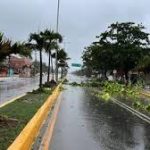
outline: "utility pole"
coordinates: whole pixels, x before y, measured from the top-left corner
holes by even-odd
[[[58,0],[57,11],[57,19],[56,30],[57,34],[59,30],[59,19],[60,5],[60,0]],[[58,49],[56,49],[56,53],[55,58],[56,56],[55,60],[56,58],[55,67],[55,74],[56,82],[58,82],[58,64],[57,60],[58,62],[57,55]]]

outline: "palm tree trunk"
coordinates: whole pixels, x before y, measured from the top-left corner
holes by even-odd
[[[63,67],[61,67],[61,80],[63,77]]]
[[[51,53],[49,49],[49,58],[48,71],[47,82],[49,82],[50,76],[50,65],[51,57]]]
[[[40,50],[40,76],[39,80],[40,84],[39,85],[41,90],[42,86],[42,50]]]
[[[51,56],[51,70],[52,76],[52,80],[54,80],[54,73],[53,64],[53,60]]]

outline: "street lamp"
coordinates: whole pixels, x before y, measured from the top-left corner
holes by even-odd
[[[57,11],[57,20],[56,31],[58,34],[59,26],[59,16],[60,4],[60,0],[58,0]],[[56,66],[55,70],[56,82],[58,82],[58,64],[57,60],[58,62],[57,53],[58,50],[56,48],[56,56],[55,54],[56,58],[55,66]]]
[[[60,0],[58,0],[57,11],[57,21],[56,32],[58,32],[59,28],[59,18],[60,6]]]

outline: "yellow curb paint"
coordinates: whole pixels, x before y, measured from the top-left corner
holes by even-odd
[[[45,133],[40,146],[39,150],[48,150],[49,148],[50,143],[52,138],[53,132],[57,118],[61,102],[61,98],[60,98],[55,106],[52,116],[49,122],[49,125]]]
[[[59,87],[60,89],[61,84],[62,83],[60,83],[53,92],[52,95],[50,95],[46,101],[37,112],[33,117],[28,123],[19,135],[15,140],[10,146],[8,149],[9,150],[30,150],[34,141],[37,136],[43,122],[46,118],[49,112],[53,105],[53,104],[56,100],[60,92]]]
[[[0,108],[1,108],[13,102],[22,97],[26,95],[27,94],[23,94],[21,95],[16,97],[10,100],[9,100],[1,105],[0,104]]]

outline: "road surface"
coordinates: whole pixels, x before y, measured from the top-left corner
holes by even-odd
[[[0,82],[0,105],[7,101],[11,100],[11,99],[31,91],[34,89],[37,89],[39,84],[39,77],[35,77],[33,78],[14,78],[6,80]],[[46,80],[46,76],[44,77],[43,78],[43,82],[47,81]]]
[[[61,100],[62,100],[55,127],[53,133],[52,139],[49,145],[49,150],[150,150],[150,125],[112,102],[105,102],[94,97],[88,89],[80,87],[73,87],[68,85],[64,87],[66,88],[61,95]],[[75,81],[81,80],[78,78],[71,79]]]

